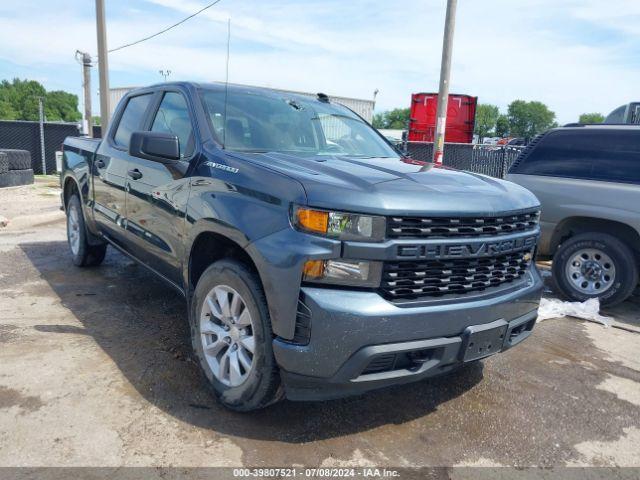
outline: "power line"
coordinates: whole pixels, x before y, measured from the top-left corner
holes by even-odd
[[[216,0],[194,13],[188,16],[176,23],[156,33],[133,42],[126,44],[120,46],[115,48],[108,51],[110,53],[132,46],[143,42],[158,36],[182,24],[187,21],[220,2],[222,0]]]

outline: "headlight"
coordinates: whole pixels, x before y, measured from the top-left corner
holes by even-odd
[[[303,273],[303,277],[304,281],[337,285],[355,286],[364,287],[378,287],[380,284],[382,265],[380,262],[336,259],[337,260],[310,260],[305,263]]]
[[[342,240],[379,242],[384,240],[386,227],[386,222],[384,217],[339,212],[325,211],[295,206],[293,212],[293,225],[300,230]]]

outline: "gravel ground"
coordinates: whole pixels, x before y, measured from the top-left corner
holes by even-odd
[[[207,392],[191,359],[183,299],[144,270],[111,249],[102,267],[81,270],[70,264],[57,188],[51,179],[38,179],[35,185],[0,190],[0,215],[9,221],[0,231],[0,466],[449,466],[453,465],[512,466],[640,466],[640,333],[637,298],[608,312],[624,330],[572,319],[552,319],[538,324],[531,338],[519,347],[450,376],[337,401],[317,403],[283,402],[262,411],[242,415],[223,410]]]

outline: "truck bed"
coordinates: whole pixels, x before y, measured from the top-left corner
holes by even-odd
[[[85,152],[95,153],[97,150],[102,139],[97,139],[86,137],[67,137],[64,141],[64,146],[78,149]]]
[[[60,177],[61,187],[63,191],[62,205],[65,210],[66,208],[64,195],[70,185],[75,185],[75,188],[82,194],[83,204],[85,208],[91,188],[91,178],[89,174],[94,160],[95,155],[101,143],[101,139],[97,139],[86,137],[67,137],[63,143],[63,147],[64,153],[62,163],[62,173]],[[92,217],[92,213],[88,207],[85,211],[85,217],[90,220]],[[69,178],[75,179],[75,183],[72,180],[69,184]]]

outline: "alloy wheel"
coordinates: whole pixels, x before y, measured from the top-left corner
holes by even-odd
[[[236,387],[242,384],[247,378],[253,366],[255,346],[253,319],[242,296],[234,289],[225,285],[217,285],[207,295],[202,307],[200,317],[200,332],[203,351],[206,362],[215,378],[223,384],[230,387]]]
[[[80,246],[80,228],[79,215],[76,207],[73,205],[68,209],[67,222],[67,227],[68,239],[71,250],[74,255],[78,254]]]

